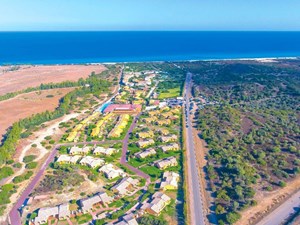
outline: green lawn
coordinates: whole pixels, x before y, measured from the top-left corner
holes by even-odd
[[[83,224],[88,222],[92,220],[92,216],[89,214],[84,214],[80,216],[77,216],[75,217],[78,223],[79,224]]]
[[[171,98],[175,97],[179,97],[180,95],[180,87],[176,87],[178,88],[168,89],[167,92],[161,92],[158,97],[160,99]]]
[[[151,177],[151,181],[154,181],[160,178],[163,172],[164,171],[162,171],[159,169],[153,166],[147,166],[143,167],[139,170],[141,170],[147,174]]]

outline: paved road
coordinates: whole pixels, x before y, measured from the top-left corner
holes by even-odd
[[[13,225],[21,225],[21,219],[20,215],[19,210],[22,206],[25,201],[29,196],[30,192],[31,193],[35,186],[43,175],[47,167],[53,160],[57,152],[57,146],[55,146],[45,162],[43,164],[38,172],[30,183],[25,190],[24,190],[12,209],[9,214],[10,219],[10,223]]]
[[[139,118],[139,115],[135,117],[134,120],[131,125],[127,132],[127,133],[124,139],[123,140],[122,155],[120,161],[120,163],[128,168],[133,172],[137,174],[137,175],[146,179],[147,184],[151,183],[150,182],[150,176],[146,174],[138,169],[128,164],[127,160],[128,142],[130,135],[132,132],[137,123],[137,119]],[[145,186],[147,186],[146,184]]]
[[[299,208],[300,206],[300,191],[299,191],[293,195],[277,208],[268,215],[261,220],[261,221],[256,224],[258,225],[279,225],[287,219],[291,215],[295,213],[295,208]]]
[[[196,159],[194,142],[192,130],[192,124],[190,116],[189,103],[189,94],[191,90],[191,80],[192,74],[188,73],[186,78],[184,95],[185,103],[184,108],[184,112],[187,113],[187,119],[186,123],[187,127],[186,132],[186,138],[187,156],[188,178],[188,185],[189,203],[190,203],[189,207],[190,211],[191,225],[204,225],[205,223],[203,204],[202,196],[200,186],[200,176],[198,172],[198,167]]]

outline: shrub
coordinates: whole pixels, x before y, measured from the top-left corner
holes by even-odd
[[[13,167],[16,168],[21,168],[22,166],[22,164],[18,162],[14,164]]]
[[[14,173],[12,168],[7,166],[2,168],[1,167],[0,174],[0,180],[4,178],[8,177]]]
[[[23,159],[23,162],[26,163],[32,162],[36,157],[36,155],[27,155],[29,156],[25,156]]]
[[[279,181],[278,184],[280,187],[285,187],[286,186],[286,182],[282,181]]]
[[[27,170],[28,169],[32,169],[36,168],[38,163],[36,162],[31,162],[27,164],[26,165]]]
[[[226,219],[229,224],[232,224],[238,221],[241,217],[239,213],[235,212],[230,212],[226,215]]]

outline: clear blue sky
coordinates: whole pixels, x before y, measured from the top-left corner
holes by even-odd
[[[0,5],[0,31],[47,30],[296,30],[300,31],[300,0],[1,0]]]

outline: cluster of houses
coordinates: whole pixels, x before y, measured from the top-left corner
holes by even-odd
[[[62,220],[72,216],[71,209],[70,211],[69,203],[65,203],[57,206],[51,207],[47,207],[41,208],[37,211],[37,215],[34,219],[34,224],[42,224],[47,223],[48,219],[51,218],[56,218]],[[96,195],[79,200],[79,204],[81,211],[81,213],[85,213],[89,212],[95,207],[102,204],[102,205],[106,206],[113,201],[113,198],[109,196],[104,192],[100,192],[102,193],[97,193]]]
[[[101,155],[99,154],[107,155],[111,155],[117,152],[118,150],[114,148],[106,148],[99,146],[96,147],[92,150],[91,151],[91,147],[89,146],[80,147],[76,146],[74,146],[69,149],[69,154],[72,155],[86,155],[90,153],[92,151],[92,152],[94,155]]]
[[[141,160],[156,155],[158,151],[167,152],[180,150],[180,146],[177,142],[179,139],[177,135],[171,134],[169,130],[162,127],[168,127],[180,119],[179,115],[183,101],[179,98],[162,101],[164,102],[150,100],[150,105],[146,109],[146,116],[142,120],[147,126],[156,125],[161,126],[158,130],[145,129],[135,135],[140,139],[135,143],[141,150],[133,155]],[[127,126],[130,119],[130,115],[141,112],[145,94],[145,90],[149,90],[152,80],[157,75],[152,70],[146,73],[136,72],[124,73],[123,81],[126,85],[123,91],[115,97],[122,102],[130,92],[133,99],[129,105],[127,100],[122,104],[110,104],[103,110],[104,116],[95,125],[91,134],[92,137],[98,137],[103,134],[104,128],[107,123],[113,119],[119,118],[114,128],[109,132],[108,137],[116,138],[121,136]],[[79,164],[95,168],[99,167],[98,172],[103,174],[107,179],[117,181],[110,189],[118,198],[127,195],[131,195],[141,189],[137,186],[140,184],[139,180],[128,176],[124,170],[110,163],[106,164],[104,160],[95,156],[104,155],[109,156],[119,151],[114,148],[95,147],[83,146],[84,147],[73,146],[68,150],[69,155],[63,154],[58,157],[57,163]],[[138,204],[139,205],[137,214],[140,215],[146,212],[157,217],[171,202],[171,198],[162,191],[177,190],[180,177],[178,173],[170,171],[164,171],[160,182],[159,191],[155,192],[151,197]],[[52,207],[40,208],[34,221],[35,224],[40,224],[47,223],[47,220],[52,217],[60,219],[65,219],[72,216],[68,203]],[[107,207],[107,205],[114,201],[114,197],[109,196],[106,192],[102,192],[89,197],[78,200],[81,213],[88,213],[94,211],[95,207],[102,206]],[[98,111],[84,120],[74,128],[67,138],[70,142],[75,140],[79,133],[88,123],[99,115]],[[161,170],[178,165],[177,159],[174,155],[169,157],[157,160],[151,164]],[[138,225],[135,214],[130,213],[123,216],[118,222],[108,223],[110,225]],[[159,146],[155,146],[155,139],[163,143]]]
[[[58,157],[56,161],[57,163],[64,164],[75,164],[79,162],[80,165],[84,165],[88,166],[92,168],[96,168],[105,164],[105,162],[103,159],[94,157],[92,156],[85,156],[90,153],[91,150],[89,146],[80,147],[74,146],[72,147],[71,147],[69,151],[69,155],[65,155],[63,154]],[[94,155],[111,155],[119,151],[113,148],[95,147],[93,151],[92,151]]]
[[[169,125],[173,122],[172,121],[178,120],[179,118],[178,114],[180,113],[180,108],[178,107],[172,108],[172,109],[167,106],[165,106],[160,109],[154,108],[154,110],[149,108],[149,109],[146,113],[147,117],[143,118],[143,122],[144,122],[147,124],[151,124],[163,126],[164,125]]]
[[[79,163],[80,165],[84,165],[88,166],[92,168],[95,168],[100,166],[104,164],[105,162],[104,160],[99,158],[95,158],[91,156],[86,156],[82,157],[78,155],[73,156],[65,155],[60,155],[57,160],[56,162],[61,164],[65,163],[70,164],[76,164],[79,160]]]

